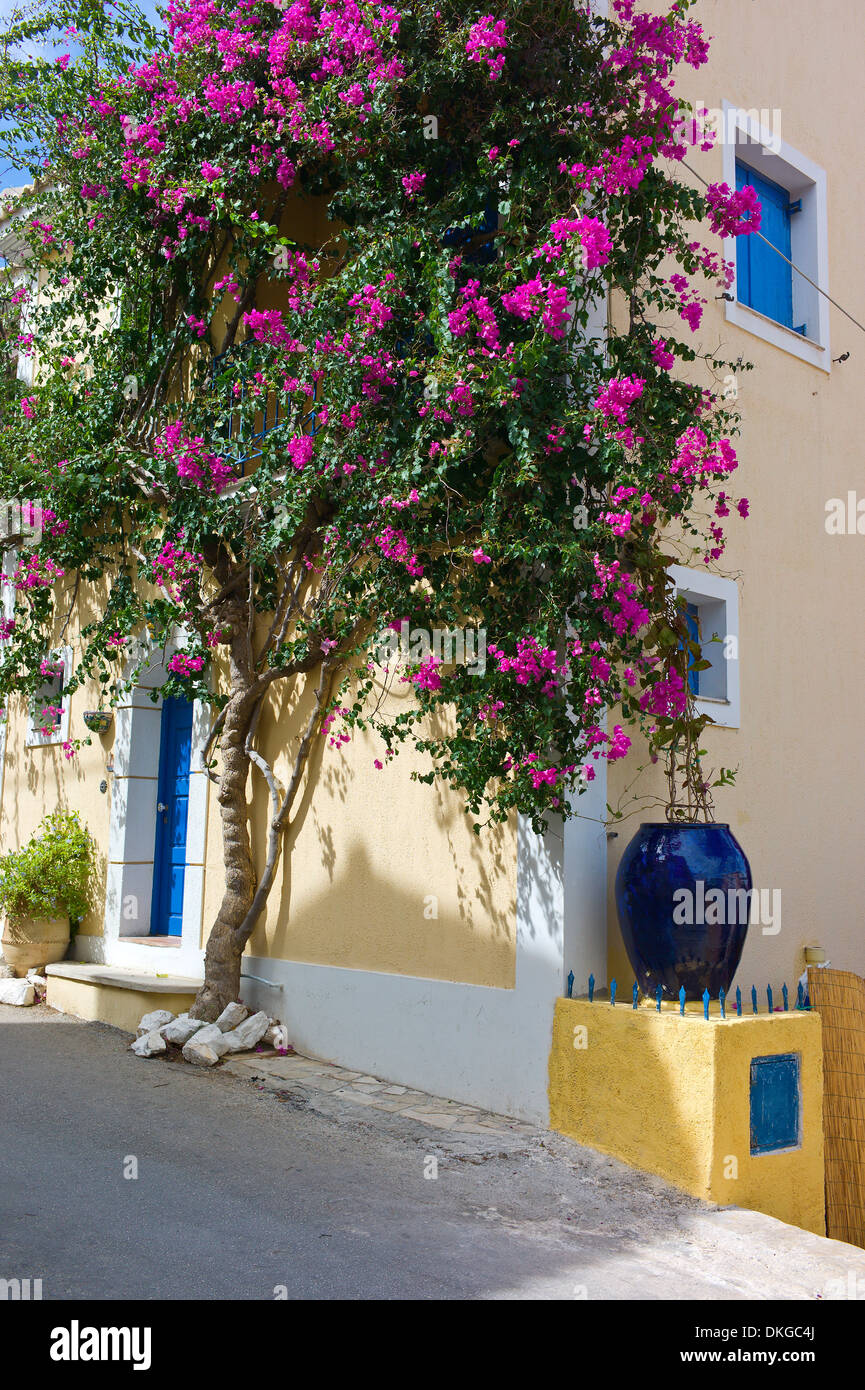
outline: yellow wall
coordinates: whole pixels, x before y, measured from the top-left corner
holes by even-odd
[[[98,845],[97,900],[79,929],[81,935],[102,934],[103,892],[107,862],[110,809],[110,776],[106,771],[114,739],[114,725],[105,736],[91,734],[91,745],[67,760],[60,745],[25,747],[27,719],[25,700],[17,697],[9,702],[0,814],[0,853],[24,844],[36,830],[42,817],[57,808],[78,810]],[[95,707],[95,692],[82,689],[71,695],[70,738],[88,735],[82,719],[83,710]],[[100,793],[99,786],[103,780],[109,783],[108,793]]]
[[[113,986],[103,982],[92,984],[48,974],[47,1003],[58,1011],[90,1021],[100,1021],[129,1033],[135,1033],[143,1015],[157,1009],[164,1009],[176,1015],[189,1009],[195,997],[195,989],[181,993],[148,992]]]
[[[411,782],[410,771],[429,767],[421,757],[406,750],[379,772],[373,760],[387,762],[379,739],[357,733],[340,751],[330,748],[326,737],[319,737],[298,815],[297,828],[290,840],[290,862],[284,859],[264,917],[249,945],[252,954],[511,988],[514,982],[516,899],[516,847],[513,827],[505,826],[475,836],[458,798],[446,788]],[[259,744],[285,780],[287,759],[295,743],[297,723],[284,711],[279,721],[262,719]],[[214,919],[221,890],[221,829],[218,814],[209,816],[205,923]],[[253,823],[259,847],[265,845],[268,805],[258,773],[252,775],[258,786]],[[390,697],[403,704],[408,694]]]
[[[660,1176],[700,1199],[761,1211],[818,1234],[825,1234],[822,1113],[822,1055],[820,1018],[815,1012],[704,1020],[701,1010],[680,1017],[672,1005],[657,1013],[652,1005],[611,1007],[610,1002],[560,999],[556,1007],[550,1063],[550,1126],[577,1141]],[[796,1052],[801,1057],[802,1148],[754,1156],[750,1155],[750,1062],[753,1057]]]
[[[514,982],[516,901],[516,851],[514,826],[503,826],[476,837],[457,797],[446,788],[411,782],[411,770],[425,771],[429,765],[408,750],[379,772],[373,760],[386,761],[379,741],[361,734],[340,750],[328,748],[326,737],[318,738],[302,798],[296,803],[297,829],[290,841],[290,864],[284,857],[265,915],[250,944],[252,954],[510,988]],[[19,846],[34,833],[42,816],[58,806],[79,811],[99,846],[99,890],[96,904],[80,929],[82,935],[101,934],[113,779],[108,769],[115,738],[114,726],[67,761],[60,746],[25,747],[26,702],[13,698],[9,708],[0,818],[0,852]],[[276,692],[260,725],[260,746],[284,779],[299,732],[293,702]],[[208,821],[202,946],[218,910],[223,884],[220,811],[211,787]],[[251,777],[253,804],[252,823],[259,870],[263,865],[270,805],[263,780],[255,770]],[[89,685],[71,695],[70,738],[87,736],[82,712],[97,705],[97,691]],[[76,649],[77,631],[73,626],[63,639]],[[390,697],[398,704],[411,697],[405,691]]]
[[[696,335],[672,317],[668,320],[693,347],[753,362],[756,370],[739,375],[739,405],[743,418],[734,488],[752,502],[749,520],[729,519],[728,550],[717,572],[739,578],[741,729],[707,730],[708,767],[740,767],[736,787],[716,793],[717,819],[729,822],[751,862],[755,886],[782,891],[782,928],[775,936],[752,925],[737,978],[743,986],[794,983],[804,968],[803,947],[820,942],[837,968],[865,972],[859,884],[865,783],[859,713],[865,681],[865,642],[857,611],[865,562],[865,537],[825,534],[825,502],[852,489],[865,498],[861,442],[863,334],[834,309],[830,310],[832,358],[849,349],[853,356],[827,374],[724,320],[723,305],[712,299]],[[862,162],[857,122],[850,120],[850,93],[859,90],[865,39],[865,5],[849,0],[818,6],[779,0],[701,0],[692,13],[713,37],[708,65],[696,73],[683,66],[676,85],[682,97],[718,109],[724,99],[741,108],[781,108],[781,139],[827,170],[830,293],[861,321],[865,304],[865,265],[861,252]],[[620,823],[609,853],[609,973],[623,983],[633,979],[618,930],[612,887],[620,857],[641,820],[664,819],[657,811]],[[691,153],[687,160],[710,181],[722,178],[722,153]],[[616,803],[635,773],[631,757],[610,770],[609,800]],[[641,779],[637,790],[662,792],[660,777]],[[722,243],[707,231],[702,241],[717,251]]]

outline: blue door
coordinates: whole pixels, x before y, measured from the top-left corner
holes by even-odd
[[[173,698],[163,701],[158,779],[156,832],[154,860],[153,902],[150,933],[154,935],[181,936],[185,868],[193,705],[188,702]]]

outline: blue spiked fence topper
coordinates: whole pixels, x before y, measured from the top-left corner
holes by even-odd
[[[767,1014],[789,1012],[789,991],[786,982],[782,986],[783,1009],[774,1005],[774,995],[771,985],[766,985]],[[728,996],[722,987],[717,996],[721,1020],[726,1020]],[[705,986],[701,996],[704,1019],[709,1020],[709,1010],[712,996]],[[678,993],[678,1015],[684,1018],[687,999],[685,987],[681,986]],[[810,1011],[810,1006],[805,1004],[803,986],[798,984],[796,1011]],[[743,1008],[741,988],[737,986],[735,993],[735,1011],[738,1018],[742,1017]],[[638,981],[634,980],[632,988],[632,1007],[635,1011],[639,1007],[640,991]],[[664,996],[663,988],[659,983],[654,993],[656,1010],[660,1012]],[[615,1006],[618,987],[616,978],[610,981],[609,989],[610,1005]],[[751,987],[752,1013],[759,1015],[759,1004],[756,986]],[[590,1003],[594,1002],[596,981],[592,973],[588,980],[588,998]],[[570,970],[567,980],[567,998],[573,998],[574,972]]]

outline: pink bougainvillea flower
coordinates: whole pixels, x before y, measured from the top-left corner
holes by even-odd
[[[204,662],[201,656],[190,657],[185,653],[179,652],[172,656],[167,663],[168,669],[174,673],[183,677],[187,677],[202,670]]]
[[[675,365],[675,355],[669,351],[667,342],[661,338],[657,338],[653,340],[652,353],[652,357],[656,365],[665,370],[669,370]]]
[[[740,191],[734,191],[725,183],[709,185],[706,194],[706,201],[709,207],[709,219],[712,230],[722,237],[746,235],[759,231],[761,224],[761,204],[753,185],[745,185]]]
[[[416,171],[406,176],[402,177],[401,182],[406,194],[409,199],[413,199],[422,188],[427,176],[424,172]]]
[[[506,23],[503,19],[496,21],[492,15],[485,15],[471,27],[468,40],[465,47],[471,62],[486,63],[490,80],[497,80],[505,64],[504,54],[499,51],[506,48]]]

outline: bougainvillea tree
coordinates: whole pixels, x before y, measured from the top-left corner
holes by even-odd
[[[574,812],[600,761],[624,757],[636,725],[650,745],[696,752],[703,723],[689,704],[685,661],[694,658],[665,570],[674,559],[722,556],[724,517],[748,505],[731,494],[735,421],[716,381],[724,366],[699,346],[704,305],[730,283],[717,237],[760,225],[753,190],[695,189],[678,162],[693,152],[673,89],[674,69],[706,61],[707,41],[682,0],[655,17],[615,0],[608,20],[575,0],[499,0],[476,11],[453,1],[174,0],[158,34],[123,4],[54,1],[7,34],[1,108],[13,126],[8,152],[29,161],[33,181],[11,209],[35,288],[7,287],[3,319],[21,315],[6,352],[38,355],[31,386],[5,372],[0,458],[4,496],[33,500],[42,539],[18,555],[15,617],[4,625],[0,693],[33,695],[44,682],[43,662],[80,612],[70,687],[96,681],[106,704],[116,701],[154,649],[169,647],[167,694],[203,701],[213,714],[206,758],[222,817],[226,891],[208,941],[198,1015],[211,1018],[238,993],[240,956],[264,908],[317,739],[335,758],[358,725],[377,737],[382,776],[407,740],[427,755],[429,772],[460,792],[476,827],[521,812],[537,827]],[[295,727],[279,768],[262,754],[262,714],[276,691],[289,693]],[[672,815],[709,814],[709,789],[695,757],[684,757],[686,794]],[[75,47],[54,60],[21,58],[23,43],[50,30]],[[266,844],[251,843],[250,800],[259,777],[271,804]],[[459,660],[434,634],[470,635],[487,660]],[[413,686],[411,709],[384,696],[405,681]]]

